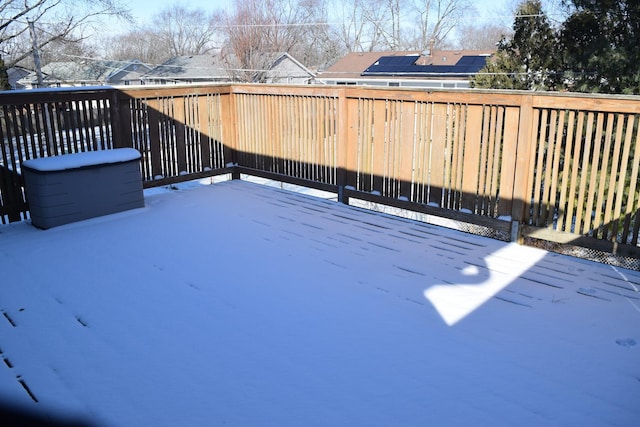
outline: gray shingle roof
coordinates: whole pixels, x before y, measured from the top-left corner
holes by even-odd
[[[178,80],[199,79],[213,79],[217,80],[230,78],[224,62],[220,56],[216,55],[193,55],[191,56],[181,56],[173,58],[155,67],[144,76],[147,79],[159,78],[167,80],[174,79]]]
[[[136,60],[130,61],[86,60],[74,61],[52,62],[42,67],[42,71],[46,81],[52,82],[71,83],[94,83],[98,84],[115,83],[125,80],[139,80],[142,75],[149,70],[148,66]],[[29,78],[35,81],[35,74]]]

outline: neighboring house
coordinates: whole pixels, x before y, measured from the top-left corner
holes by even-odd
[[[238,73],[230,63],[234,62],[232,56],[224,56],[222,52],[212,54],[175,57],[155,67],[142,78],[144,84],[210,83],[222,83],[235,81],[239,80]],[[256,72],[253,78],[253,82],[260,83],[307,84],[315,75],[298,61],[287,53],[280,53],[271,61],[264,61],[270,64],[264,71]]]
[[[50,87],[84,86],[97,85],[107,85],[116,86],[141,84],[141,77],[151,69],[149,66],[137,60],[127,61],[87,60],[79,61],[54,62],[41,67],[45,86]],[[33,88],[38,87],[36,72],[32,72],[19,82],[27,88]]]
[[[25,87],[20,81],[29,75],[33,71],[19,66],[15,66],[7,69],[8,79],[10,85],[12,89],[25,89]]]
[[[276,56],[276,59],[272,61],[270,66],[267,71],[256,76],[254,80],[256,82],[284,84],[309,84],[316,75],[289,54],[285,52]]]
[[[122,85],[138,85],[142,84],[142,76],[149,72],[153,68],[146,64],[145,64],[138,60],[134,60],[126,63],[120,62],[121,67],[113,67],[111,72],[107,78],[107,83],[115,86]]]
[[[143,84],[168,84],[191,83],[215,83],[228,82],[233,80],[222,57],[217,54],[182,56],[172,58],[157,66],[151,70],[142,77]]]
[[[422,53],[418,51],[349,53],[324,72],[318,74],[315,80],[315,84],[385,86],[435,88],[468,88],[470,79],[486,64],[486,59],[492,55],[492,51],[460,50],[434,50]]]

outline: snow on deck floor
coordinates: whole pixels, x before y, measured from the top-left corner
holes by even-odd
[[[640,425],[640,273],[607,266],[348,207],[333,202],[238,181],[147,195],[145,208],[40,231],[25,223],[0,226],[0,404],[6,414],[19,408],[27,413],[99,426],[318,426],[532,425]]]

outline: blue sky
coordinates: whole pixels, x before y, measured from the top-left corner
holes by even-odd
[[[231,8],[235,0],[132,0],[127,4],[138,25],[142,26],[150,23],[153,16],[163,10],[175,4],[180,4],[192,8],[197,8],[208,11],[213,11],[225,8]],[[500,23],[505,27],[510,28],[514,20],[510,15],[515,6],[520,0],[476,0],[472,2],[476,9],[475,13],[470,13],[466,18],[465,24],[479,24],[487,22]],[[109,31],[113,34],[125,31],[132,27],[128,24],[124,24],[120,21],[111,20],[106,26],[112,29]],[[553,0],[543,0],[545,3]],[[452,33],[451,37],[456,37]]]
[[[133,0],[128,4],[135,18],[142,24],[153,15],[155,11],[159,11],[171,5],[177,3],[191,7],[195,7],[210,11],[228,7],[233,3],[233,0],[190,0],[186,1],[166,0]],[[489,17],[503,15],[510,10],[510,5],[516,0],[477,0],[473,2],[478,10],[478,16],[470,16],[469,20],[476,20],[482,18],[488,19]]]
[[[226,8],[231,8],[236,0],[132,0],[128,5],[138,25],[142,25],[149,24],[153,16],[159,12],[175,4],[180,4],[192,8],[197,8],[208,11],[213,11]],[[489,22],[501,24],[506,28],[510,28],[514,20],[510,15],[515,7],[521,0],[471,0],[476,9],[476,13],[472,12],[466,17],[464,24],[475,25]],[[124,28],[120,22],[113,24],[113,32],[118,33],[120,29]],[[455,33],[451,33],[450,38],[455,38]],[[546,3],[554,0],[542,0]],[[330,17],[329,21],[332,22]]]

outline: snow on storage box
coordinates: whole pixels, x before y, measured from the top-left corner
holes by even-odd
[[[144,206],[144,200],[139,160],[141,154],[131,147],[111,150],[78,153],[28,160],[22,163],[22,167],[32,223],[36,227],[45,229],[60,225]]]

